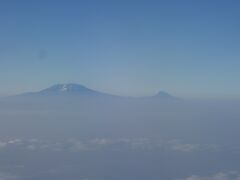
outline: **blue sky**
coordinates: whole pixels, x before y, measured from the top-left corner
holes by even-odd
[[[1,84],[0,97],[21,92],[38,90],[56,83],[68,83],[73,82],[82,84],[94,89],[115,94],[131,96],[138,96],[151,95],[160,90],[164,90],[178,96],[187,97],[207,97],[240,98],[240,22],[240,2],[236,0],[203,0],[199,1],[195,0],[155,0],[123,0],[119,1],[95,0],[43,0],[39,1],[25,0],[1,0],[0,5],[0,80]]]

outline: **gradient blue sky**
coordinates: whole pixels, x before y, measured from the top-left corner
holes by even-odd
[[[94,89],[115,94],[133,96],[141,96],[153,94],[160,90],[164,90],[181,97],[225,97],[240,98],[240,1],[236,0],[155,0],[117,0],[84,0],[1,0],[0,5],[0,97],[21,92],[38,90],[53,84],[73,82],[82,84]]]

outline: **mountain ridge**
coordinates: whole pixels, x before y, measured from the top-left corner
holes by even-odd
[[[90,97],[103,97],[122,98],[141,99],[141,98],[148,99],[160,99],[167,100],[180,99],[176,97],[171,95],[167,92],[163,91],[160,91],[156,94],[151,96],[139,97],[128,97],[110,94],[91,89],[83,85],[74,83],[65,83],[63,84],[56,84],[42,90],[33,92],[29,92],[16,95],[14,96],[21,97],[27,97],[25,96],[32,97],[43,97],[47,96],[47,97],[51,96],[64,97],[68,97],[72,96],[75,97],[79,96]]]

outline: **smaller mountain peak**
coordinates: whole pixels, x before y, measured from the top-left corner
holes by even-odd
[[[155,95],[160,96],[172,96],[170,94],[165,91],[160,91]]]
[[[154,97],[165,99],[177,99],[175,98],[177,97],[173,96],[167,92],[163,91],[159,91]]]

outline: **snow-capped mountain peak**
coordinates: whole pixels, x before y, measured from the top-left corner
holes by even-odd
[[[62,92],[79,92],[94,91],[92,90],[91,90],[81,85],[77,84],[56,84],[58,85],[54,85],[48,88],[41,91],[42,92],[54,92],[56,93],[59,92],[57,93]]]

